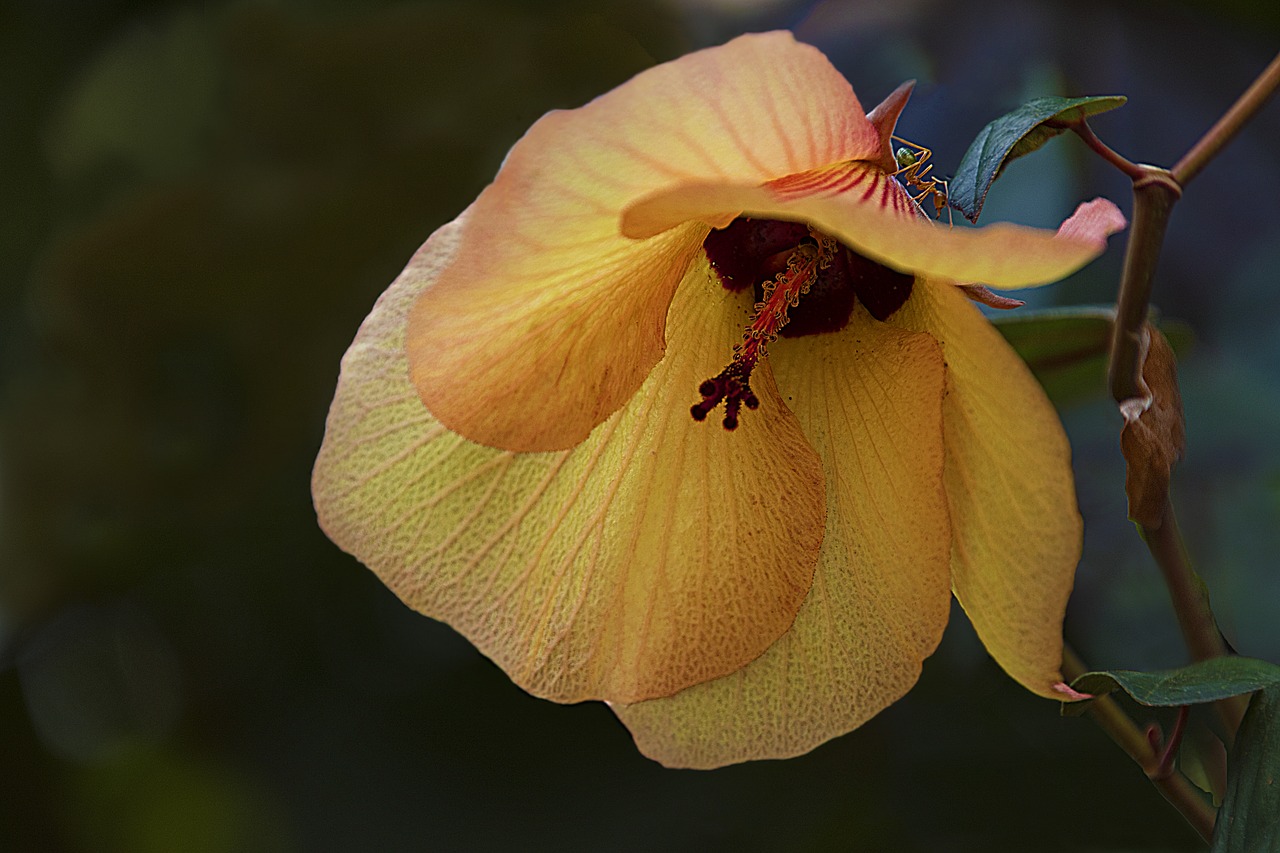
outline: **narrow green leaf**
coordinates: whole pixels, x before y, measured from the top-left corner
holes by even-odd
[[[1036,150],[1051,138],[1065,131],[1069,123],[1122,106],[1127,99],[1122,96],[1094,96],[1077,98],[1047,97],[1038,98],[993,121],[983,128],[968,149],[948,187],[948,201],[972,222],[976,222],[990,187],[1008,162]]]
[[[1029,366],[1055,405],[1062,407],[1105,391],[1106,364],[1114,310],[1108,306],[1082,306],[1034,311],[1016,310],[992,317],[994,324],[1018,354]]]
[[[1211,853],[1251,853],[1280,850],[1280,689],[1271,687],[1254,696],[1237,735],[1234,748],[1229,759],[1227,792],[1215,826]]]
[[[1072,681],[1071,689],[1098,698],[1120,688],[1140,704],[1151,706],[1179,706],[1205,703],[1253,692],[1280,684],[1280,666],[1256,659],[1230,656],[1200,662],[1177,669],[1157,672],[1113,671],[1087,673]],[[1084,712],[1088,704],[1087,700],[1063,705],[1063,715],[1075,716]]]
[[[1030,310],[1021,309],[1002,313],[991,318],[1003,335],[1033,369],[1043,369],[1063,360],[1071,360],[1076,353],[1092,355],[1100,350],[1105,352],[1115,309],[1109,306],[1098,305]]]
[[[1017,309],[992,316],[992,322],[1031,369],[1054,404],[1061,408],[1105,393],[1106,367],[1114,308],[1110,306],[1073,306],[1038,310]],[[1179,356],[1191,347],[1192,337],[1189,327],[1181,322],[1160,320],[1157,324]]]

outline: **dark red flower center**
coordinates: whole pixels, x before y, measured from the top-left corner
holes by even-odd
[[[724,429],[735,430],[741,408],[755,409],[760,402],[750,387],[750,376],[769,344],[779,336],[792,337],[841,331],[849,322],[855,303],[859,301],[873,318],[884,322],[904,304],[911,293],[914,277],[885,267],[802,223],[740,217],[725,228],[712,231],[702,245],[724,288],[735,292],[751,287],[756,300],[754,314],[741,343],[735,345],[731,362],[720,374],[700,384],[701,402],[691,407],[691,415],[700,422],[723,401],[725,406]]]

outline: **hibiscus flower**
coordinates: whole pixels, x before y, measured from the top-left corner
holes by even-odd
[[[701,767],[798,754],[856,727],[908,691],[940,639],[954,592],[990,653],[1013,678],[1041,696],[1059,697],[1062,617],[1080,550],[1081,531],[1064,432],[1038,384],[956,282],[1017,288],[1057,280],[1096,256],[1124,218],[1105,200],[1085,204],[1056,234],[1009,225],[953,229],[930,222],[895,178],[890,137],[907,88],[866,116],[850,86],[818,51],[781,32],[750,36],[655,67],[580,109],[548,113],[514,146],[493,183],[458,218],[435,232],[379,300],[346,355],[312,484],[321,525],[333,540],[373,569],[410,607],[455,626],[529,693],[562,702],[607,700],[646,754],[668,765]]]

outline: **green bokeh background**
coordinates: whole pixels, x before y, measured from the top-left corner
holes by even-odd
[[[559,706],[527,697],[450,629],[414,614],[316,529],[307,483],[341,354],[376,297],[431,231],[457,214],[488,183],[509,146],[546,109],[577,106],[650,65],[749,30],[786,27],[827,52],[869,106],[909,76],[921,81],[899,132],[934,149],[940,170],[953,169],[980,126],[1030,96],[1125,93],[1130,105],[1094,122],[1107,142],[1137,160],[1170,164],[1250,82],[1280,42],[1280,6],[1261,2],[729,2],[428,2],[0,0],[0,781],[0,851],[643,850],[1145,851],[1197,849],[1197,841],[1131,762],[1086,721],[1060,719],[1051,704],[1025,694],[991,663],[959,612],[915,692],[861,729],[798,759],[703,772],[665,770],[640,756],[604,705]],[[1280,662],[1280,323],[1279,108],[1272,104],[1192,186],[1174,215],[1156,294],[1164,314],[1187,321],[1198,340],[1181,365],[1191,450],[1175,481],[1179,512],[1230,639],[1242,652]],[[1169,667],[1186,660],[1158,575],[1125,517],[1117,415],[1104,399],[1100,393],[1063,411],[1075,451],[1087,546],[1067,624],[1071,641],[1097,667]],[[1127,183],[1065,138],[1013,166],[993,189],[983,218],[1054,226],[1081,200],[1103,193],[1129,209]],[[1114,295],[1120,240],[1104,258],[1066,283],[1034,293],[1035,305],[1105,302]]]

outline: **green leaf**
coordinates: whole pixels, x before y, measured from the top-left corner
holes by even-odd
[[[1062,408],[1104,393],[1111,326],[1114,310],[1111,306],[1073,306],[1038,310],[1019,309],[993,315],[992,322],[1031,369],[1055,405]],[[1158,313],[1153,309],[1153,320],[1180,356],[1189,348],[1194,340],[1189,327],[1177,321],[1155,319]]]
[[[1192,726],[1186,733],[1178,754],[1177,766],[1193,785],[1211,796],[1215,808],[1221,807],[1225,792],[1226,770],[1228,763],[1227,750],[1223,742],[1215,733],[1205,726]]]
[[[1071,688],[1080,693],[1090,694],[1096,698],[1118,689],[1123,690],[1140,704],[1151,706],[1180,706],[1207,703],[1280,685],[1280,666],[1251,658],[1229,656],[1196,663],[1178,669],[1154,672],[1122,671],[1093,672],[1084,674],[1072,682]],[[1063,705],[1063,715],[1074,716],[1084,713],[1088,704],[1087,700]]]
[[[1227,792],[1215,826],[1212,842],[1212,853],[1249,853],[1280,850],[1280,689],[1271,687],[1255,695],[1239,729],[1229,763]]]
[[[1018,310],[1002,313],[992,318],[994,324],[1018,354],[1029,366],[1053,402],[1060,407],[1091,397],[1105,390],[1106,365],[1114,310],[1108,306],[1083,306],[1031,311]]]
[[[1047,97],[1037,98],[988,124],[977,136],[965,154],[948,188],[948,201],[972,222],[976,222],[990,187],[1008,162],[1036,150],[1051,138],[1067,130],[1069,124],[1121,106],[1127,99],[1122,96],[1094,96],[1077,98]]]

